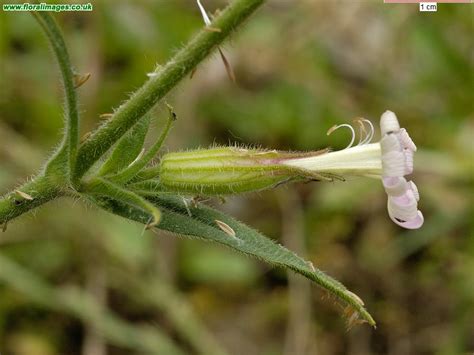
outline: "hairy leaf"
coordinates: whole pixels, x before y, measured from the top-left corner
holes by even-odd
[[[169,115],[167,122],[162,132],[159,137],[156,141],[145,154],[138,158],[131,164],[126,168],[120,172],[110,177],[110,181],[111,180],[118,183],[122,183],[126,182],[130,180],[134,177],[153,159],[161,147],[165,140],[171,128],[172,124],[176,119],[176,115],[173,110],[171,106],[167,104]]]
[[[152,203],[136,193],[121,186],[101,178],[96,178],[84,185],[84,190],[85,196],[93,199],[93,196],[100,196],[113,199],[134,208],[138,208],[148,216],[146,222],[147,228],[157,225],[161,217],[160,209]]]
[[[104,163],[99,171],[99,175],[105,175],[118,172],[128,167],[138,156],[142,150],[147,132],[150,124],[150,116],[146,116],[138,122],[127,134],[120,139],[109,157]]]
[[[176,196],[165,194],[158,194],[152,197],[148,197],[148,200],[160,208],[163,216],[157,228],[176,233],[184,236],[198,238],[223,244],[247,255],[252,256],[274,265],[290,269],[310,279],[345,303],[351,309],[356,311],[350,314],[352,319],[354,314],[360,316],[361,320],[366,321],[371,325],[375,327],[375,322],[371,316],[365,309],[360,298],[348,290],[339,282],[314,267],[310,262],[306,261],[291,251],[269,239],[257,231],[234,219],[221,212],[206,206],[187,206],[183,200]],[[117,201],[103,199],[97,202],[101,207],[114,213],[146,224],[148,216],[141,211]]]

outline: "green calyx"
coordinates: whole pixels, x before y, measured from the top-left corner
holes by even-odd
[[[160,163],[159,176],[160,182],[163,189],[185,194],[214,195],[225,195],[256,191],[271,188],[283,183],[298,180],[320,180],[325,178],[318,174],[282,164],[284,160],[308,155],[312,156],[321,154],[321,152],[303,153],[295,153],[279,152],[275,150],[247,149],[235,147],[218,147],[209,149],[194,150],[185,152],[169,153],[163,156]]]

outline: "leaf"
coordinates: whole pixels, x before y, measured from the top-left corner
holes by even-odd
[[[164,128],[158,139],[156,141],[150,148],[147,152],[138,158],[131,164],[128,167],[116,174],[115,174],[109,178],[112,181],[119,183],[124,183],[130,180],[138,174],[155,156],[163,144],[172,126],[172,124],[176,119],[176,115],[172,107],[168,104],[166,104],[168,109],[168,119]]]
[[[363,303],[359,297],[347,289],[339,282],[313,266],[311,262],[306,261],[291,251],[267,238],[255,230],[221,212],[206,206],[200,206],[196,207],[188,206],[179,197],[163,194],[158,194],[147,199],[160,208],[163,216],[157,228],[176,233],[184,236],[198,238],[223,244],[238,251],[277,266],[288,268],[310,279],[345,303],[351,309],[355,310],[360,318],[375,327],[375,322],[369,313],[365,310]],[[98,203],[101,207],[114,213],[139,222],[146,223],[148,216],[141,211],[129,207],[120,202],[101,199]],[[223,223],[233,231],[232,235],[222,229]]]
[[[88,195],[101,196],[114,199],[115,200],[120,201],[124,204],[129,205],[129,208],[139,208],[141,211],[146,213],[146,220],[145,224],[147,229],[156,226],[159,222],[161,218],[161,210],[149,201],[134,192],[123,187],[101,178],[96,178],[84,185],[85,189],[85,196],[92,197]]]
[[[107,160],[103,164],[98,174],[102,176],[109,174],[118,172],[128,167],[139,155],[142,150],[147,132],[150,124],[150,116],[147,115],[141,120],[125,135],[120,139]]]

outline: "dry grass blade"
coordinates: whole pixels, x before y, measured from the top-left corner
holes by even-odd
[[[222,30],[219,28],[208,26],[207,25],[204,29],[207,31],[211,32],[215,32],[220,33]]]
[[[220,48],[218,48],[220,55],[225,67],[229,78],[235,83],[236,81],[235,75],[233,70],[230,64]]]
[[[113,114],[111,113],[103,113],[105,114],[101,114],[100,113],[99,118],[103,120],[108,120],[112,118],[113,116]]]
[[[22,198],[26,200],[28,200],[32,201],[34,198],[30,195],[24,192],[19,190],[15,190],[15,193]]]
[[[236,237],[236,234],[234,230],[227,224],[219,220],[215,220],[215,222],[222,231],[223,231],[230,236],[235,237]]]
[[[87,82],[91,75],[90,73],[85,73],[87,74],[75,74],[74,77],[74,88],[76,88],[76,89],[83,85],[83,84]]]

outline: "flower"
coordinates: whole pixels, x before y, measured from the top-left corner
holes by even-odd
[[[409,229],[416,229],[421,227],[424,221],[423,215],[418,209],[419,194],[416,185],[411,181],[407,181],[404,176],[413,173],[413,158],[416,147],[405,129],[400,127],[397,117],[392,111],[386,111],[381,116],[380,125],[382,137],[379,143],[370,143],[374,134],[374,128],[370,121],[361,118],[357,121],[361,128],[361,137],[358,145],[352,146],[355,139],[355,132],[353,127],[347,124],[332,127],[328,132],[328,135],[340,127],[349,128],[352,132],[352,140],[348,147],[342,150],[315,156],[286,160],[283,164],[305,170],[316,171],[321,174],[326,174],[338,176],[363,176],[381,178],[385,190],[388,196],[387,210],[393,222],[402,227]],[[369,125],[369,132],[364,128]]]
[[[342,127],[350,129],[352,133],[351,143],[345,149],[338,151],[325,150],[312,152],[284,152],[273,150],[237,147],[218,147],[181,152],[166,153],[161,159],[159,169],[159,181],[160,189],[186,194],[195,194],[207,196],[233,194],[264,190],[287,182],[298,181],[343,179],[347,176],[360,176],[381,179],[388,198],[387,212],[394,223],[408,229],[419,229],[424,221],[422,213],[418,209],[419,194],[415,184],[404,177],[413,172],[413,158],[416,147],[404,128],[400,128],[396,115],[390,111],[386,111],[381,118],[380,124],[382,137],[379,143],[371,143],[375,129],[371,122],[365,119],[356,119],[360,129],[360,138],[358,144],[353,146],[355,139],[355,130],[350,124],[335,125],[326,133],[329,134]]]
[[[382,159],[383,173],[382,177],[383,185],[388,196],[388,212],[391,219],[398,225],[408,229],[416,229],[421,227],[424,221],[423,214],[417,209],[417,203],[419,200],[419,194],[416,185],[411,181],[407,181],[404,176],[413,173],[413,159],[414,153],[417,149],[415,145],[404,128],[400,128],[396,115],[392,111],[387,111],[382,115],[380,123],[381,131],[383,136],[380,142],[381,147]]]

